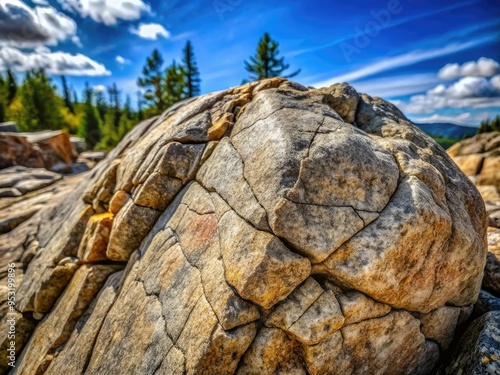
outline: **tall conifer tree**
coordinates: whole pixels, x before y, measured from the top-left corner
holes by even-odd
[[[250,57],[250,61],[244,61],[245,68],[250,74],[250,80],[258,80],[267,78],[278,77],[290,78],[299,74],[301,70],[300,69],[288,75],[283,75],[283,72],[289,68],[289,64],[284,64],[284,57],[279,58],[279,43],[271,39],[269,34],[265,33],[259,42],[255,55]]]
[[[188,98],[199,95],[200,93],[200,83],[201,81],[194,53],[193,47],[190,41],[187,41],[186,45],[183,51],[183,67],[185,71],[186,81],[185,95]]]

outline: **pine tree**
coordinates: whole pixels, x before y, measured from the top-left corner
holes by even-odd
[[[22,107],[20,117],[17,121],[21,131],[36,131],[50,129],[61,129],[64,125],[64,120],[61,113],[61,99],[57,96],[55,87],[42,69],[38,69],[27,73],[24,81],[19,91],[20,100]]]
[[[99,90],[95,92],[95,98],[96,108],[101,121],[105,122],[105,117],[108,110],[108,106],[103,92]]]
[[[71,94],[69,90],[65,76],[61,76],[62,87],[63,93],[63,97],[64,103],[65,105],[72,114],[75,114],[73,103],[71,99]]]
[[[7,102],[7,106],[10,105],[16,96],[17,90],[18,89],[17,85],[17,81],[15,76],[13,72],[9,69],[7,71],[7,83],[8,91]]]
[[[496,131],[500,131],[500,115],[496,115],[493,119],[482,120],[478,129],[478,134]]]
[[[125,116],[128,120],[132,120],[131,100],[130,95],[128,95],[127,93],[123,111],[123,112]]]
[[[289,68],[289,64],[284,64],[284,57],[278,58],[279,52],[278,47],[279,45],[277,41],[272,40],[269,34],[265,33],[259,42],[255,55],[250,57],[250,62],[244,60],[245,68],[250,74],[250,80],[258,80],[266,78],[279,77],[290,78],[299,74],[301,70],[300,69],[289,75],[283,77],[282,73]]]
[[[142,110],[143,102],[143,95],[141,91],[137,91],[137,97],[138,115],[138,120],[141,121],[144,119],[143,108]]]
[[[4,122],[6,121],[7,103],[8,90],[7,89],[7,84],[3,76],[0,73],[0,123]]]
[[[143,77],[139,77],[137,85],[146,89],[144,97],[155,108],[157,113],[163,112],[166,108],[165,76],[163,68],[164,61],[159,51],[155,49],[150,57],[147,58],[146,64],[143,68]]]
[[[180,65],[179,67],[174,60],[172,64],[168,67],[165,74],[166,88],[165,93],[166,91],[167,106],[170,106],[178,102],[184,98],[184,96],[186,85],[186,77],[184,69]]]
[[[491,127],[493,131],[500,131],[500,115],[497,115],[491,122]]]
[[[102,136],[100,130],[99,121],[96,115],[94,107],[92,102],[93,100],[93,91],[90,87],[88,83],[86,83],[84,93],[84,114],[80,126],[80,134],[85,140],[89,148],[92,149],[98,144]]]
[[[3,99],[0,99],[0,123],[2,123],[6,121],[6,113],[5,102],[4,104]]]
[[[185,96],[188,98],[199,95],[200,93],[200,84],[201,80],[199,76],[199,72],[194,54],[194,51],[191,42],[187,41],[186,45],[183,51],[183,68],[185,72],[186,79],[186,83]]]
[[[79,102],[76,90],[74,90],[73,93],[73,103],[75,107],[78,103],[79,105]]]
[[[109,100],[111,107],[113,111],[113,124],[116,130],[119,126],[121,114],[121,106],[120,97],[121,93],[116,84],[114,82],[112,86],[108,88]]]

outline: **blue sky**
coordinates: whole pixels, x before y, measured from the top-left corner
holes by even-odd
[[[79,94],[87,80],[93,87],[108,86],[116,82],[123,92],[132,94],[137,91],[136,82],[146,58],[155,47],[159,49],[167,63],[181,58],[181,51],[188,39],[193,43],[202,79],[202,93],[238,86],[247,76],[243,63],[255,50],[257,42],[265,31],[280,43],[280,51],[293,70],[301,67],[302,73],[293,79],[305,85],[320,87],[347,80],[359,91],[393,101],[415,122],[450,122],[466,125],[477,125],[480,120],[500,113],[500,1],[473,0],[453,2],[405,0],[371,1],[352,0],[345,2],[322,1],[200,0],[189,1],[129,0],[0,0],[0,70],[10,66],[19,72],[35,67],[44,67],[59,82],[58,74],[64,74]]]

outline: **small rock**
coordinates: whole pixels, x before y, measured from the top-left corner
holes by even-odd
[[[56,173],[63,174],[69,174],[73,172],[73,167],[70,165],[63,163],[58,163],[54,165],[50,170]]]
[[[18,197],[23,195],[18,189],[14,188],[0,188],[0,198],[14,197]]]
[[[111,213],[116,215],[120,210],[126,203],[130,197],[130,196],[127,192],[122,190],[118,190],[114,195],[110,201],[109,206],[109,210]]]
[[[482,314],[492,311],[500,311],[500,298],[495,297],[494,295],[482,289],[479,294],[478,300],[474,306],[474,309],[477,313]]]
[[[444,374],[448,375],[461,374],[490,374],[492,375],[500,373],[500,311],[490,312],[475,320],[467,330],[458,343],[452,355],[451,361],[446,368]]]

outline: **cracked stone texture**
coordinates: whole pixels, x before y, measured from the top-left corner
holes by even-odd
[[[19,359],[17,373],[128,374],[431,374],[441,355],[479,295],[486,257],[486,210],[478,191],[439,146],[404,117],[394,105],[358,92],[346,83],[315,91],[279,77],[180,102],[161,115],[137,125],[111,153],[81,180],[77,186],[0,238],[0,256],[18,267],[17,310],[28,323],[23,335],[29,340]],[[2,290],[0,306],[5,315],[6,295]]]

